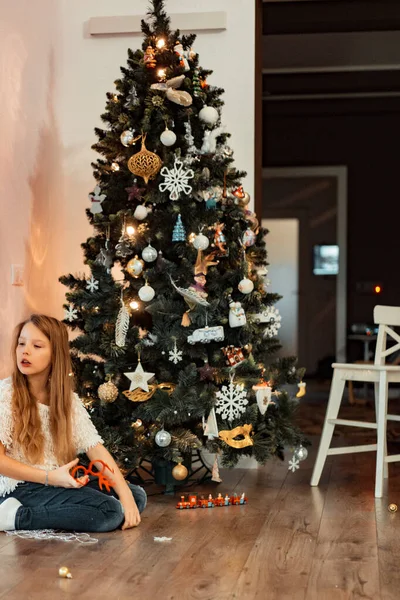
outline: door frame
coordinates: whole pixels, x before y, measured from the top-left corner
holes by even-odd
[[[341,362],[346,362],[347,328],[347,167],[342,165],[336,166],[287,167],[263,168],[262,173],[263,179],[282,178],[321,177],[335,177],[337,180],[337,240],[339,247],[339,273],[337,277],[336,292],[336,361]],[[272,212],[281,212],[278,207],[267,211],[273,219]],[[261,220],[263,217],[263,212],[259,210],[258,215]],[[299,275],[301,269],[299,264]]]

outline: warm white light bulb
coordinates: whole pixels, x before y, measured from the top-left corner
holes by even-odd
[[[120,167],[118,163],[114,162],[113,162],[111,166],[111,169],[114,171],[119,171],[120,169]]]
[[[139,308],[139,303],[135,301],[131,301],[133,302],[130,302],[130,307],[134,310],[138,310]]]
[[[156,44],[157,48],[161,49],[164,48],[165,44],[165,40],[164,38],[160,38],[158,39]]]
[[[160,69],[157,71],[157,75],[160,79],[164,79],[166,77],[166,73],[165,69]]]
[[[126,233],[131,236],[132,234],[133,236],[135,232],[135,228],[132,226],[130,225],[126,227]]]

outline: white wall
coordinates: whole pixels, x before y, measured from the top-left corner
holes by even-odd
[[[58,66],[57,42],[59,38],[60,8],[54,0],[19,0],[15,2],[0,0],[0,93],[1,97],[0,120],[0,354],[0,378],[9,372],[9,346],[13,327],[30,312],[44,310],[52,314],[58,300],[56,287],[52,279],[60,269],[58,241],[63,219],[60,191],[62,184],[60,166],[62,149],[55,120],[55,89]],[[11,264],[25,265],[25,287],[11,287]]]
[[[262,227],[269,230],[266,240],[268,256],[268,278],[271,282],[267,289],[271,293],[276,293],[284,297],[275,304],[282,318],[281,327],[278,333],[278,337],[282,347],[279,353],[280,356],[296,356],[298,352],[298,321],[299,253],[299,220],[294,218],[277,219],[262,219]]]
[[[147,0],[21,0],[16,2],[0,0],[0,83],[1,99],[0,124],[0,315],[0,378],[8,372],[7,356],[11,333],[15,323],[32,311],[43,312],[61,318],[65,289],[58,281],[60,274],[84,272],[80,245],[92,233],[86,218],[87,195],[93,187],[91,161],[96,157],[90,147],[96,140],[92,128],[101,124],[99,116],[105,109],[105,92],[114,90],[113,82],[120,74],[119,67],[126,64],[127,48],[141,47],[141,35],[90,38],[85,35],[85,23],[90,17],[115,15],[144,14],[148,6]],[[227,30],[216,33],[200,33],[195,45],[203,66],[215,70],[210,82],[226,89],[223,121],[231,132],[237,167],[249,172],[244,188],[252,195],[254,186],[254,3],[247,0],[195,0],[188,2],[169,0],[166,7],[169,12],[227,11]],[[13,262],[25,265],[25,287],[15,288],[10,285],[10,270]]]

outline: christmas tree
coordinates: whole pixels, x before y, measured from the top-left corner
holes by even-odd
[[[299,382],[303,374],[293,357],[276,359],[280,315],[273,305],[280,297],[267,292],[265,230],[260,228],[255,214],[247,208],[250,200],[241,183],[245,175],[233,166],[233,150],[228,146],[229,135],[222,123],[223,90],[207,82],[212,72],[201,67],[194,47],[195,35],[181,36],[178,30],[173,32],[162,0],[152,0],[151,9],[142,25],[144,38],[142,50],[128,50],[128,61],[115,85],[116,90],[107,94],[106,112],[100,117],[106,126],[94,129],[98,140],[93,147],[101,156],[92,166],[97,184],[91,195],[87,215],[94,233],[83,245],[84,262],[91,270],[90,278],[72,274],[59,278],[68,287],[65,322],[79,333],[71,343],[78,393],[83,398],[108,447],[126,470],[134,469],[142,459],[178,464],[202,446],[220,455],[224,466],[234,466],[242,455],[253,456],[262,464],[275,455],[283,459],[284,446],[298,447],[304,439],[292,421],[297,400],[288,396],[282,386]],[[177,479],[187,476],[185,467],[173,471]]]

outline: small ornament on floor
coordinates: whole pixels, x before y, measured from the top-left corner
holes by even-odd
[[[392,513],[393,513],[397,512],[398,508],[397,504],[393,503],[392,503],[388,505],[388,511]]]
[[[59,568],[59,573],[58,571],[59,577],[64,578],[72,579],[72,575],[68,568],[69,567],[63,566]]]

